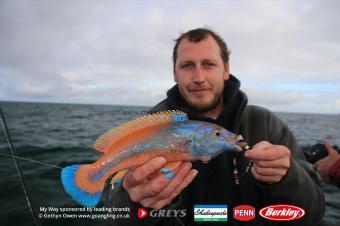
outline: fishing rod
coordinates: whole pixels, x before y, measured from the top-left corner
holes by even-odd
[[[43,165],[55,168],[62,169],[62,167],[55,165],[50,164],[43,162],[32,159],[16,156],[2,153],[1,154],[0,152],[0,156],[7,157],[12,157],[18,159],[27,161]]]
[[[8,147],[13,158],[14,163],[17,173],[20,182],[26,198],[27,204],[34,222],[36,226],[40,226],[39,225],[33,205],[33,204],[30,197],[31,197],[27,188],[20,163],[15,156],[17,156],[8,128],[6,122],[4,114],[0,106],[0,110],[1,122],[5,137],[6,141],[7,141]]]
[[[4,131],[6,142],[7,140],[9,151],[10,149],[10,155],[6,154],[0,153],[0,156],[12,157],[14,162],[19,179],[23,190],[26,197],[27,204],[28,206],[33,219],[36,226],[39,226],[39,223],[37,219],[37,215],[34,210],[33,205],[31,201],[30,195],[27,188],[22,171],[22,169],[20,163],[18,159],[32,162],[60,169],[62,169],[61,167],[54,165],[42,162],[27,158],[17,156],[8,128],[6,123],[4,114],[0,106],[0,113],[3,131]],[[230,186],[232,186],[239,183],[239,180],[244,177],[246,173],[248,173],[252,165],[252,161],[250,161],[244,173],[236,178],[235,182]],[[242,149],[242,151],[246,151],[251,148],[243,142],[239,144]],[[185,225],[177,216],[176,218],[179,223],[183,226]]]

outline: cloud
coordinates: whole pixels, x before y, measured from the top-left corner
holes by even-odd
[[[242,82],[244,88],[249,91],[250,98],[254,103],[267,106],[273,110],[299,111],[301,106],[305,106],[304,111],[316,111],[316,104],[323,104],[320,112],[339,112],[337,101],[340,84],[338,61],[340,54],[339,8],[340,3],[331,1],[313,1],[308,4],[301,2],[244,1],[238,2],[226,2],[218,1],[210,2],[198,1],[194,4],[190,1],[177,2],[167,1],[126,2],[122,1],[0,1],[0,100],[15,100],[126,104],[153,105],[165,97],[165,93],[173,84],[171,58],[174,38],[181,32],[205,25],[211,26],[224,38],[232,51],[231,60],[231,70]],[[331,87],[331,92],[318,87]],[[271,94],[276,100],[268,98]],[[315,100],[311,95],[318,96]],[[297,101],[301,104],[291,104]]]
[[[270,109],[274,109],[281,112],[298,112],[305,113],[307,108],[309,113],[318,113],[322,112],[327,113],[334,112],[339,109],[339,103],[340,93],[335,91],[331,91],[323,93],[314,92],[306,93],[298,91],[279,89],[262,88],[254,87],[244,89],[249,98],[249,103],[266,107]]]

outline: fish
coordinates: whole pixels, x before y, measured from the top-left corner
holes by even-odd
[[[74,165],[68,166],[62,169],[61,174],[61,179],[64,189],[75,201],[84,206],[91,207],[96,206],[99,202],[102,195],[105,184],[108,178],[115,175],[112,181],[121,181],[128,170],[135,168],[144,164],[155,157],[161,156],[165,158],[167,162],[166,166],[162,170],[166,177],[171,179],[181,161],[194,161],[199,160],[207,162],[218,155],[225,151],[242,151],[246,146],[241,135],[237,135],[215,124],[203,121],[189,120],[187,114],[183,112],[175,110],[169,110],[142,116],[127,122],[105,133],[98,138],[92,147],[103,154],[98,160],[90,164]]]

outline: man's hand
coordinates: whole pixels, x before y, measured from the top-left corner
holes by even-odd
[[[274,145],[266,141],[262,141],[253,146],[253,149],[249,150],[245,152],[245,156],[253,160],[253,166],[251,170],[254,177],[258,180],[262,182],[270,183],[270,184],[279,182],[286,174],[290,166],[290,151],[287,147],[279,145]]]
[[[175,176],[171,179],[167,179],[164,175],[160,170],[166,162],[165,158],[161,157],[156,157],[143,165],[133,170],[126,175],[123,181],[123,187],[128,193],[131,200],[140,204],[145,207],[156,209],[162,208],[171,202],[184,188],[188,186],[197,174],[197,170],[191,169],[192,165],[190,162],[185,162],[181,163],[177,172]]]
[[[334,163],[338,161],[340,157],[340,154],[333,148],[331,143],[330,142],[326,140],[324,143],[328,151],[328,155],[324,158],[318,161],[314,164],[314,169],[320,173],[320,175],[326,182],[330,182],[329,173],[330,169]]]

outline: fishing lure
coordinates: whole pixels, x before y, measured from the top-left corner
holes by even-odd
[[[124,176],[127,170],[142,165],[151,159],[158,156],[162,156],[167,160],[167,164],[162,171],[169,178],[173,175],[181,161],[191,161],[200,160],[206,162],[215,157],[224,151],[241,151],[247,149],[247,146],[240,135],[236,135],[217,125],[202,121],[188,120],[187,116],[184,112],[176,111],[166,111],[147,115],[135,119],[109,131],[97,139],[93,146],[96,150],[104,153],[102,157],[97,161],[91,164],[68,166],[62,169],[61,176],[62,183],[67,193],[75,200],[82,205],[90,207],[97,205],[102,194],[106,180],[114,174],[116,174],[112,180],[114,182],[120,181]]]

